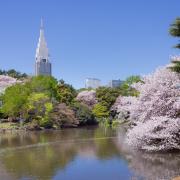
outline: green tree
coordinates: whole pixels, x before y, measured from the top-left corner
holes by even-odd
[[[119,88],[120,94],[120,95],[125,96],[138,96],[139,94],[139,92],[131,86],[132,84],[140,82],[144,83],[142,82],[144,81],[142,81],[140,76],[136,75],[137,76],[129,76]]]
[[[169,68],[173,71],[179,73],[180,73],[180,61],[176,60],[173,60],[172,63],[173,65],[170,67]]]
[[[36,93],[41,92],[46,93],[49,97],[53,98],[57,98],[57,87],[58,83],[56,79],[54,77],[48,76],[44,76],[40,75],[40,76],[33,77],[29,83],[30,83],[32,93],[33,92],[38,92]]]
[[[172,37],[180,38],[180,17],[177,17],[173,24],[171,24],[169,31],[170,35],[174,36]],[[180,61],[178,60],[174,60],[172,61],[173,65],[173,66],[170,67],[171,70],[175,72],[180,73]],[[180,42],[174,47],[180,49]]]
[[[75,114],[75,112],[68,106],[64,103],[55,103],[54,106],[53,110],[50,114],[50,116],[54,124],[57,128],[64,127],[77,127],[79,123],[78,119],[76,119]]]
[[[5,93],[2,96],[3,105],[1,109],[1,112],[8,116],[16,119],[20,117],[26,120],[26,122],[30,121],[30,123],[32,119],[35,119],[37,123],[38,121],[38,125],[46,127],[51,125],[49,124],[51,124],[48,118],[48,114],[51,108],[53,99],[57,98],[57,82],[53,77],[45,76],[37,76],[39,77],[34,77],[27,82],[23,84],[17,84],[10,87],[6,89]]]
[[[108,107],[102,104],[103,103],[99,103],[95,105],[92,111],[95,117],[99,119],[105,118],[109,117],[110,113],[109,114],[109,109],[107,108]]]
[[[72,103],[74,99],[77,95],[77,92],[76,91],[71,85],[67,84],[62,80],[60,80],[58,85],[57,88],[57,98],[60,103],[64,103],[67,105],[73,104]]]
[[[97,89],[96,92],[96,96],[99,103],[101,103],[101,105],[106,106],[107,109],[109,109],[114,103],[116,99],[120,94],[120,92],[118,88],[102,87],[101,87]]]
[[[21,84],[16,84],[16,85],[9,87],[5,90],[5,92],[2,96],[3,105],[2,108],[2,113],[3,113],[8,116],[14,118],[22,116],[24,116],[25,111],[25,107],[23,106],[27,103],[27,99],[30,93],[30,89],[26,86]]]
[[[50,118],[49,117],[50,112],[53,110],[53,104],[51,102],[49,96],[44,93],[32,93],[28,98],[27,100],[26,107],[28,117],[27,118],[29,121],[34,120],[36,121],[38,125],[46,128],[50,128],[52,126],[52,122]]]
[[[177,17],[175,21],[174,20],[173,24],[171,24],[169,31],[170,35],[172,35],[174,37],[180,38],[180,17]],[[180,43],[179,43],[174,47],[180,49]]]
[[[127,85],[132,85],[134,83],[142,82],[141,77],[137,75],[131,75],[133,76],[129,76],[125,81],[125,83],[129,84]]]
[[[92,112],[87,105],[83,104],[79,102],[75,102],[71,105],[73,106],[71,106],[75,113],[76,118],[79,120],[80,125],[88,125],[97,124],[97,123],[94,116]]]
[[[0,70],[0,75],[6,75],[10,76],[14,78],[20,79],[25,78],[27,78],[29,76],[25,73],[21,73],[13,69],[11,69],[7,71],[3,70]]]

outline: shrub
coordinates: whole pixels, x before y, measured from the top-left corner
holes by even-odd
[[[73,106],[72,104],[72,109],[74,110],[76,118],[79,120],[80,125],[90,125],[97,124],[97,121],[96,121],[91,109],[86,105],[78,102],[74,102]]]
[[[62,104],[59,103],[55,104],[53,109],[51,113],[50,114],[50,118],[52,119],[54,126],[55,124],[58,128],[63,127],[77,127],[79,123],[80,122],[76,119],[74,111],[69,107],[65,104],[61,103]]]
[[[100,103],[99,103],[95,105],[92,111],[95,117],[98,118],[105,118],[109,117],[109,112],[108,108],[104,105]]]
[[[48,117],[41,117],[39,120],[39,125],[42,127],[47,128],[47,129],[52,127],[53,125],[53,124],[52,120]]]

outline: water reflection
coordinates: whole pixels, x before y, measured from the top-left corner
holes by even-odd
[[[1,135],[0,140],[0,179],[54,179],[92,179],[92,175],[96,179],[114,179],[112,180],[121,179],[145,179],[149,180],[170,179],[180,174],[180,154],[146,154],[130,152],[129,150],[125,150],[120,141],[124,141],[118,137],[123,137],[123,133],[119,135],[120,130],[114,130],[102,128],[93,128],[89,129],[67,129],[60,131],[56,131],[16,133],[12,133]]]

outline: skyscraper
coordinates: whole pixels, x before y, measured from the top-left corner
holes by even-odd
[[[44,28],[42,19],[41,18],[40,34],[40,35],[36,51],[35,60],[35,74],[36,76],[41,75],[47,75],[51,76],[51,64],[49,60],[49,52],[47,46],[47,45],[44,34]]]

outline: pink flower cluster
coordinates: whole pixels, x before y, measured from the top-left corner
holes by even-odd
[[[128,130],[126,142],[131,146],[139,149],[150,150],[161,150],[180,149],[180,89],[177,87],[180,83],[180,75],[171,71],[170,69],[164,67],[158,69],[153,73],[143,78],[143,83],[137,83],[132,86],[140,92],[140,96],[136,98],[132,97],[119,97],[116,102],[116,107],[118,113],[122,111],[129,111],[130,115],[130,120],[134,122],[137,125]]]
[[[9,76],[1,75],[0,76],[0,93],[1,93],[8,87],[18,82],[20,81],[16,81],[18,80]]]
[[[152,118],[153,117],[166,116],[170,118],[175,118],[179,116],[179,111],[180,111],[179,107],[180,103],[179,99],[180,95],[180,91],[177,87],[178,84],[180,84],[180,78],[179,74],[175,73],[170,70],[166,68],[161,68],[156,70],[153,74],[147,76],[143,78],[144,83],[138,83],[133,86],[140,92],[140,96],[137,99],[136,105],[131,107],[131,118],[137,121],[141,121],[144,122]]]
[[[76,98],[77,100],[85,104],[91,108],[97,103],[96,94],[97,93],[93,90],[88,91],[86,90],[87,91],[83,91],[78,94]]]
[[[160,117],[152,117],[151,119],[144,123],[140,122],[137,123],[137,126],[133,127],[132,129],[128,131],[126,142],[129,144],[127,145],[134,147],[134,148],[143,150],[148,151],[166,151],[176,149],[176,150],[180,150],[180,118],[170,118],[162,116],[158,116]]]

